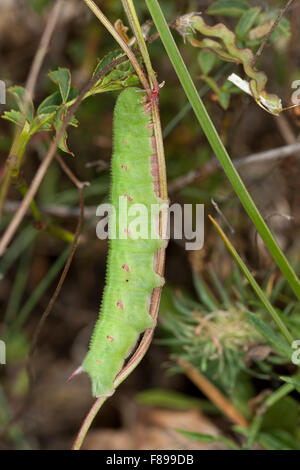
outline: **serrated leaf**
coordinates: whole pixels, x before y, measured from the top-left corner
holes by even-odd
[[[194,286],[199,298],[206,306],[210,311],[218,310],[220,307],[216,299],[209,290],[208,286],[205,285],[204,280],[199,277],[195,271],[194,269],[193,271],[193,280]]]
[[[203,50],[198,54],[198,61],[200,65],[202,72],[204,75],[208,75],[213,68],[215,64],[217,59],[216,55],[209,51]]]
[[[293,377],[281,376],[280,379],[287,383],[288,383],[294,386],[296,390],[300,393],[300,378],[296,376]]]
[[[243,13],[249,9],[250,5],[246,1],[240,0],[220,0],[213,3],[205,12],[211,15],[217,15],[235,17],[240,17]]]
[[[26,98],[26,89],[20,86],[13,86],[8,89],[8,92],[12,94],[16,101],[18,108],[18,109],[24,116],[26,113],[26,117],[29,122],[31,122],[33,118],[34,114],[34,108],[32,100],[28,98],[28,95]]]
[[[45,98],[39,106],[37,110],[37,115],[44,114],[50,114],[54,111],[56,111],[58,107],[62,104],[61,96],[60,92],[57,91]]]
[[[248,319],[253,326],[268,342],[272,344],[275,350],[280,354],[286,357],[290,362],[293,350],[292,349],[285,340],[284,340],[278,335],[274,331],[271,327],[260,318],[256,315],[251,312],[246,313]]]
[[[61,94],[58,90],[44,99],[42,103],[39,106],[37,110],[37,114],[50,114],[57,110],[63,103],[62,100]],[[75,88],[71,88],[68,98],[68,107],[75,100],[78,95],[78,90]]]
[[[247,10],[241,17],[235,29],[236,34],[239,39],[244,39],[246,36],[248,32],[252,27],[255,21],[261,10],[259,7],[255,7]]]
[[[59,88],[63,103],[66,103],[68,99],[70,91],[71,85],[71,75],[69,70],[65,68],[59,68],[58,70],[54,71],[50,71],[49,74],[50,79],[59,86]]]
[[[63,121],[67,111],[65,107],[61,107],[58,111],[55,118],[55,122],[54,123],[57,134],[59,133],[62,126]],[[65,131],[62,136],[59,142],[58,148],[65,152],[74,156],[74,153],[70,151],[67,145],[67,138],[68,136],[66,131]]]
[[[115,50],[110,52],[106,55],[100,60],[99,61],[93,73],[93,77],[107,66],[114,60],[122,56],[123,54],[124,53],[120,50]]]
[[[5,119],[10,121],[17,125],[22,125],[23,121],[24,121],[22,115],[20,111],[12,110],[8,111],[5,111],[1,117],[3,118],[1,119]]]

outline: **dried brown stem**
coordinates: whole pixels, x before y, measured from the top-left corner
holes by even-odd
[[[178,362],[187,376],[210,400],[214,404],[235,424],[244,427],[248,427],[248,423],[245,419],[240,413],[224,395],[203,375],[193,366],[187,362],[183,360],[179,360]]]
[[[60,14],[65,0],[57,0],[54,5],[49,15],[47,23],[45,28],[39,45],[33,61],[31,67],[26,83],[25,88],[27,92],[27,96],[32,99],[33,98],[36,85],[39,74],[45,57],[48,51],[49,45],[57,23]]]
[[[63,5],[63,0],[57,0],[52,9],[49,15],[46,26],[36,53],[31,66],[25,87],[26,93],[25,92],[24,115],[26,115],[26,111],[29,102],[33,97],[39,73],[53,35],[57,21]],[[18,143],[20,139],[22,131],[22,127],[19,127],[16,132],[12,146],[6,163],[2,185],[0,193],[0,219],[1,217],[4,203],[10,186],[11,177],[18,159],[14,158],[16,149],[18,148]]]

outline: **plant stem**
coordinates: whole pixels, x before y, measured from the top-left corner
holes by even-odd
[[[125,380],[138,365],[145,355],[151,343],[157,320],[159,306],[161,293],[161,287],[153,289],[149,312],[153,319],[153,327],[146,330],[137,349],[128,362],[117,376],[114,382],[114,390]],[[159,109],[158,100],[151,100],[151,107],[157,151],[158,168],[159,168],[160,197],[167,202],[167,188],[166,173],[164,151]],[[74,450],[79,450],[86,435],[94,419],[101,407],[108,397],[99,397],[95,402],[83,422],[72,448]],[[149,71],[152,78],[148,77],[152,85],[156,85],[156,79],[142,34],[137,33],[136,39],[141,51],[144,60],[148,62],[147,72]],[[159,250],[155,260],[156,268],[156,272],[162,276],[164,275],[165,255],[165,247]],[[140,30],[140,27],[133,3],[129,1],[130,7],[126,5],[125,11],[129,13],[132,23],[134,31]],[[164,221],[164,215],[160,215],[160,235],[163,236]],[[151,96],[151,91],[148,84],[146,90],[149,96]],[[88,4],[90,0],[83,0]],[[130,62],[132,58],[128,55]]]
[[[131,27],[134,33],[142,56],[146,67],[149,80],[152,88],[157,87],[157,82],[155,73],[152,67],[151,60],[149,54],[143,35],[139,21],[136,12],[134,5],[133,0],[122,0],[123,7],[125,11],[129,21]]]
[[[9,189],[10,183],[14,168],[16,157],[18,162],[18,169],[19,171],[28,141],[24,141],[24,132],[26,129],[27,125],[25,121],[26,112],[29,103],[33,96],[38,76],[50,42],[61,10],[64,2],[61,0],[57,0],[54,5],[49,15],[39,46],[32,63],[26,84],[25,90],[26,88],[24,107],[23,112],[24,116],[23,129],[17,128],[13,143],[7,160],[5,174],[0,191],[0,220],[2,216],[3,206]]]
[[[72,449],[73,450],[80,450],[81,447],[87,433],[94,419],[107,398],[108,397],[101,397],[96,400],[88,413],[85,418],[78,434],[73,444]]]
[[[243,427],[248,427],[248,423],[244,417],[235,407],[214,385],[190,363],[182,359],[179,359],[178,362],[187,376],[209,399],[213,403],[234,423],[239,425]]]
[[[290,264],[281,250],[247,190],[232,162],[219,136],[197,91],[190,75],[185,65],[162,12],[157,0],[145,0],[154,22],[160,35],[162,41],[184,90],[190,102],[202,128],[211,146],[219,160],[231,184],[248,214],[282,272],[285,276],[290,286],[293,290],[296,296],[300,299],[300,282]]]
[[[46,155],[35,175],[28,189],[27,193],[16,212],[12,220],[0,240],[0,257],[2,256],[26,213],[32,200],[37,192],[50,164],[56,153],[58,145],[63,134],[66,130],[70,121],[76,112],[86,94],[95,84],[104,75],[125,59],[122,57],[115,59],[102,69],[84,85],[75,101],[68,111],[62,123],[61,128],[52,142]]]
[[[155,73],[152,67],[151,61],[136,12],[133,1],[131,0],[121,0],[129,21],[134,33],[146,67],[149,81],[152,89],[158,87],[158,84]],[[151,100],[155,140],[156,140],[160,187],[160,197],[166,202],[168,198],[167,183],[165,159],[164,150],[163,139],[160,116],[158,100]]]
[[[41,229],[45,229],[49,233],[54,236],[68,243],[72,243],[75,235],[71,232],[55,224],[48,220],[40,210],[36,203],[34,199],[31,202],[29,207],[32,215],[35,221],[39,224]],[[23,177],[19,177],[14,183],[16,188],[24,198],[28,191],[28,185]]]
[[[149,84],[144,73],[143,72],[134,54],[131,49],[122,38],[108,19],[103,13],[97,5],[91,0],[83,0],[95,15],[110,33],[114,38],[128,57],[134,68],[141,82],[145,89],[145,90],[149,91]]]

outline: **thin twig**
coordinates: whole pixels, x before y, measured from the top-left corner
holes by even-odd
[[[55,156],[58,145],[62,136],[66,130],[70,121],[76,112],[81,102],[86,94],[95,84],[103,76],[117,65],[127,60],[126,56],[121,57],[113,60],[112,62],[102,69],[84,85],[73,105],[69,109],[63,121],[60,129],[52,143],[45,158],[41,164],[34,177],[26,195],[19,207],[15,215],[3,235],[0,241],[0,257],[2,256],[26,213],[31,202],[39,188],[40,185],[54,156]]]
[[[33,61],[31,67],[26,83],[25,88],[27,92],[27,96],[31,99],[33,98],[36,85],[39,74],[45,57],[48,51],[49,45],[57,23],[60,14],[65,0],[57,0],[52,9],[49,15],[47,23],[39,45]]]
[[[71,207],[64,204],[60,205],[52,204],[45,205],[41,205],[40,208],[41,212],[46,215],[53,216],[60,218],[66,218],[70,217],[71,218],[78,217],[80,213],[80,209],[75,207]],[[16,200],[6,200],[4,207],[4,213],[15,213],[19,206],[20,202]],[[95,216],[96,212],[97,206],[85,206],[85,219],[89,219]],[[31,213],[27,210],[26,215],[28,215]]]
[[[27,370],[29,379],[29,388],[30,388],[34,380],[32,361],[41,331],[51,311],[62,288],[71,265],[75,253],[79,242],[82,227],[84,220],[84,214],[85,210],[84,205],[84,198],[83,191],[85,186],[90,183],[80,181],[61,158],[58,154],[56,156],[63,170],[78,189],[79,199],[79,205],[80,211],[74,237],[72,243],[70,252],[57,286],[45,310],[42,315],[33,335],[28,357],[27,357],[25,366]],[[28,394],[27,398],[20,409],[14,415],[0,432],[0,437],[2,437],[13,423],[17,422],[27,408],[30,402],[30,395]]]
[[[282,113],[280,115],[273,119],[280,132],[286,143],[289,145],[293,144],[297,142],[297,138],[294,133],[293,129],[292,129],[288,120]]]
[[[23,111],[24,117],[24,125],[25,123],[25,118],[29,103],[33,96],[39,73],[55,29],[56,24],[64,2],[63,0],[57,0],[52,9],[49,15],[46,26],[36,53],[31,66],[25,88],[24,105]],[[22,157],[19,159],[16,158],[16,154],[20,145],[20,141],[23,129],[22,130],[23,125],[17,128],[12,146],[6,162],[5,171],[0,192],[0,220],[2,213],[3,207],[10,185],[11,177],[16,166],[20,167]]]
[[[281,9],[277,17],[267,35],[266,35],[264,40],[257,51],[254,57],[253,65],[255,64],[258,58],[259,58],[263,51],[266,46],[269,39],[277,27],[281,19],[284,15],[289,7],[290,7],[294,0],[288,0],[288,1],[285,6]]]
[[[270,162],[279,160],[295,154],[295,158],[299,156],[300,148],[300,143],[297,142],[293,144],[284,146],[250,155],[232,160],[232,161],[236,169],[250,164]],[[204,178],[222,169],[222,168],[218,160],[214,157],[201,167],[191,171],[184,175],[173,180],[168,187],[170,193],[180,190],[189,185],[199,178]]]

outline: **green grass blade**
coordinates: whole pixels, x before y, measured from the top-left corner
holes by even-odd
[[[263,291],[257,283],[249,270],[242,259],[237,252],[221,228],[215,220],[210,216],[208,216],[221,236],[228,249],[229,250],[252,287],[264,306],[271,316],[274,322],[275,322],[282,334],[289,343],[293,343],[293,338],[289,331],[283,322],[279,315],[270,302]]]
[[[23,325],[32,311],[39,301],[42,296],[46,291],[62,269],[69,255],[70,251],[69,245],[61,254],[54,263],[49,270],[45,277],[38,285],[22,308],[16,320],[12,325],[12,329],[19,328]]]
[[[207,138],[211,146],[219,160],[231,184],[248,214],[280,269],[285,276],[290,286],[300,300],[300,282],[291,266],[278,245],[242,181],[231,160],[216,130],[198,93],[190,75],[185,65],[165,19],[159,4],[157,0],[145,0],[151,15],[162,40],[164,46],[176,72],[183,88]]]

